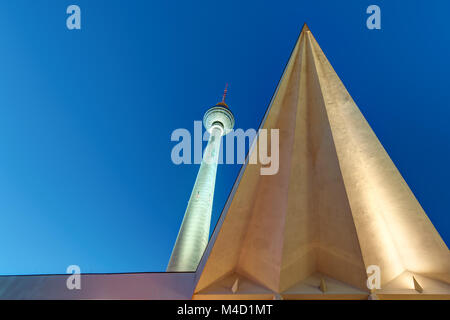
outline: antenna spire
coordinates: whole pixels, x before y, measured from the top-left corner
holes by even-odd
[[[223,93],[222,101],[217,104],[219,106],[223,106],[227,108],[228,108],[228,106],[225,102],[226,96],[227,96],[228,88],[228,84],[227,82]]]
[[[223,95],[222,102],[223,103],[225,103],[225,99],[227,95],[228,89],[228,83],[226,83],[226,84]]]

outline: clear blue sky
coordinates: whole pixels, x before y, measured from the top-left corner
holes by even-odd
[[[170,133],[177,128],[193,128],[193,120],[201,120],[206,109],[219,100],[225,83],[230,82],[228,102],[236,117],[236,126],[245,129],[258,127],[303,24],[307,23],[330,61],[446,243],[450,245],[450,207],[448,183],[450,176],[449,76],[450,38],[448,23],[450,3],[433,1],[215,1],[159,1],[16,0],[0,2],[0,214],[0,274],[64,273],[68,265],[78,264],[85,273],[163,271],[169,258],[197,171],[198,166],[175,166],[170,159],[171,148]],[[240,166],[219,166],[213,214],[215,225]],[[69,31],[66,27],[66,7],[71,4],[80,5],[82,12],[82,31]],[[366,28],[366,7],[371,4],[380,5],[382,13],[382,30],[371,31]]]

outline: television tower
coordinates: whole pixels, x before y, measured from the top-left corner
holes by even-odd
[[[221,139],[222,136],[230,132],[234,125],[234,117],[225,101],[228,84],[225,88],[222,101],[209,109],[205,114],[203,120],[203,125],[210,135],[190,198],[185,213],[167,268],[167,272],[184,272],[195,271],[206,248],[208,242],[215,183]]]

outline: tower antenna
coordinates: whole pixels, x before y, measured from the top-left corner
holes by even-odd
[[[228,83],[226,83],[226,84],[223,95],[222,102],[223,103],[225,103],[225,99],[227,95],[228,89]]]

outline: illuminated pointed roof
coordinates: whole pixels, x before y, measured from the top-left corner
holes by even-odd
[[[336,284],[342,297],[360,297],[369,295],[366,270],[372,264],[381,268],[382,288],[407,272],[433,279],[446,289],[430,286],[428,292],[438,291],[450,294],[450,255],[448,249],[335,72],[305,23],[264,119],[262,129],[280,129],[279,150],[280,161],[278,174],[271,176],[260,176],[260,165],[244,165],[240,173],[199,268],[201,274],[193,297],[202,297],[206,294],[219,299],[224,298],[227,293],[210,295],[226,279],[242,278],[282,296],[311,297],[306,289],[312,281],[318,281],[316,294],[325,295],[330,294],[319,290],[326,283]],[[414,288],[413,279],[395,282],[394,288],[390,287],[390,294],[397,292],[419,294]]]

